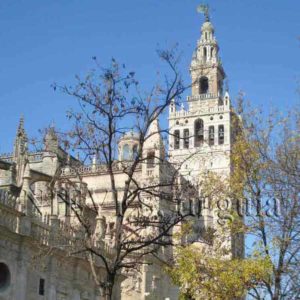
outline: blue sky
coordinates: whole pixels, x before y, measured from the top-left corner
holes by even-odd
[[[72,103],[68,97],[53,91],[50,86],[53,82],[71,84],[75,74],[83,74],[93,67],[92,56],[97,56],[101,64],[108,64],[111,57],[115,57],[119,61],[126,64],[129,70],[134,70],[139,80],[146,88],[151,86],[154,81],[159,64],[156,53],[157,47],[169,47],[178,42],[179,48],[183,53],[181,71],[189,81],[188,68],[193,50],[200,35],[200,27],[203,19],[195,10],[200,1],[188,0],[113,0],[109,1],[99,0],[18,0],[0,0],[0,85],[0,152],[11,151],[19,116],[24,113],[26,129],[29,135],[37,135],[37,130],[46,126],[53,122],[60,128],[67,126],[65,112]],[[208,2],[213,9],[212,18],[221,50],[221,55],[229,81],[231,97],[235,98],[239,90],[243,90],[248,98],[254,105],[268,107],[271,103],[283,111],[299,102],[299,95],[296,90],[299,86],[300,72],[300,15],[300,0],[213,0]]]

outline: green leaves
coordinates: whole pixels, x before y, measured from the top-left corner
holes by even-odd
[[[216,255],[206,254],[204,250],[194,244],[186,247],[180,247],[176,253],[176,261],[175,266],[167,269],[174,283],[180,287],[183,300],[185,296],[202,299],[229,300],[244,296],[248,290],[255,287],[261,283],[270,281],[272,269],[272,264],[269,259],[261,256],[244,259],[225,259]]]

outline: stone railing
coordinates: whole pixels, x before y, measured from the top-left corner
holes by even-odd
[[[170,118],[179,117],[183,117],[195,116],[195,114],[208,113],[221,113],[225,111],[225,109],[224,105],[217,105],[219,106],[209,107],[210,106],[198,107],[196,106],[191,108],[190,111],[183,110],[175,111],[174,113],[170,114]]]
[[[218,98],[221,95],[218,93],[207,93],[203,94],[193,95],[187,97],[187,100],[190,101],[196,101],[210,99]]]
[[[18,203],[18,199],[6,191],[0,190],[0,227],[5,228],[11,232],[17,234],[25,235],[42,245],[68,251],[71,249],[72,251],[76,252],[76,249],[81,249],[86,237],[83,228],[70,225],[54,216],[34,214],[27,215],[22,211],[22,207]],[[94,236],[91,240],[92,245],[99,251],[100,250],[108,257],[112,257],[115,250],[103,240],[98,241]]]
[[[219,106],[215,107],[210,107],[208,108],[208,112],[214,113],[217,112],[224,112],[225,108],[224,110],[224,106]]]
[[[10,206],[5,203],[5,205],[2,201],[0,204],[0,226],[7,228],[8,230],[13,232],[18,233],[20,229],[20,219],[23,214],[19,211]]]
[[[43,159],[43,153],[39,152],[35,153],[30,153],[28,156],[29,162],[41,162]]]
[[[169,116],[182,117],[187,117],[191,115],[192,115],[190,111],[182,110],[178,110],[180,111],[176,111],[172,114]]]
[[[31,230],[30,234],[32,238],[36,240],[40,243],[44,245],[50,245],[51,238],[51,234],[52,228],[49,222],[49,218],[48,220],[44,220],[37,218],[32,218],[31,223]]]
[[[38,152],[34,153],[28,153],[28,158],[29,162],[41,162],[43,158],[43,153],[41,152]],[[0,160],[7,162],[13,162],[14,155],[12,154],[14,153],[4,153],[0,155]]]
[[[13,162],[13,154],[11,153],[4,153],[0,155],[0,160],[7,162]]]
[[[85,233],[73,227],[61,220],[56,217],[51,219],[51,215],[46,215],[41,218],[37,217],[33,217],[31,221],[31,236],[40,243],[44,245],[50,245],[53,247],[65,250],[70,247],[76,248],[76,241],[81,241],[81,243]]]
[[[6,190],[0,189],[0,204],[2,204],[6,206],[8,206],[12,208],[16,208],[17,202],[17,197],[16,197],[10,193]]]
[[[75,169],[74,168],[66,167],[62,170],[62,175],[65,176],[87,175],[92,174],[100,174],[107,173],[108,169],[106,165],[102,164],[94,164],[96,165],[81,166]],[[116,172],[121,172],[125,169],[129,167],[130,167],[131,162],[126,163],[122,162],[115,162],[113,166],[113,171]],[[141,169],[140,163],[137,167],[137,169]]]
[[[75,169],[68,167],[64,168],[62,171],[62,175],[69,175],[86,174],[99,173],[103,173],[107,171],[107,167],[104,165],[90,165],[88,166],[80,166],[80,167]]]

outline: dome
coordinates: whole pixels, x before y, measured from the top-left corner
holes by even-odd
[[[131,131],[124,134],[120,139],[118,144],[119,160],[122,161],[129,161],[133,160],[136,155],[137,152],[139,147],[139,135],[138,133],[131,130]]]
[[[214,29],[214,28],[211,22],[207,21],[205,22],[204,22],[201,28],[201,31],[212,31],[213,33]]]
[[[121,138],[120,140],[139,140],[139,133],[132,131],[128,131],[130,132],[125,133]]]

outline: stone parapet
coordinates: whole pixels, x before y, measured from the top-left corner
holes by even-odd
[[[82,246],[82,243],[85,239],[85,232],[79,228],[70,225],[54,216],[46,215],[41,216],[35,215],[28,216],[22,211],[22,207],[18,203],[17,199],[6,191],[0,190],[0,226],[7,229],[11,232],[27,236],[38,242],[40,245],[49,246],[63,250],[69,248],[76,249],[77,246]],[[106,253],[108,257],[112,257],[114,249],[113,249],[103,241],[92,238],[91,241],[91,246],[101,250]]]

